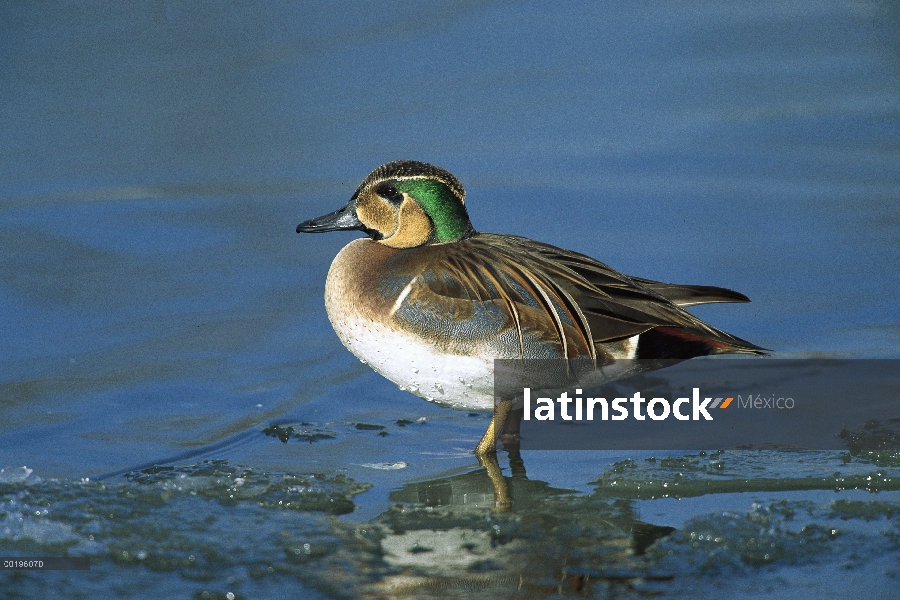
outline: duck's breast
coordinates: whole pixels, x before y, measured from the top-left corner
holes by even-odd
[[[336,257],[328,273],[325,291],[326,311],[334,329],[342,343],[356,356],[374,370],[400,387],[428,400],[467,410],[490,410],[493,406],[493,356],[479,351],[464,340],[442,333],[454,319],[448,313],[443,321],[432,317],[450,310],[440,299],[428,293],[419,278],[422,270],[410,265],[409,251],[396,250],[366,239],[350,242]],[[426,326],[430,322],[437,323],[435,327]]]

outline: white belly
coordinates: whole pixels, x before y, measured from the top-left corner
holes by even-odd
[[[459,409],[484,411],[493,410],[493,361],[475,357],[438,354],[433,348],[410,335],[389,328],[380,323],[354,317],[345,313],[336,315],[329,309],[328,316],[340,340],[352,353],[378,373],[405,390],[425,399]]]

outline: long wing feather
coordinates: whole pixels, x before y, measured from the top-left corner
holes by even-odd
[[[458,285],[435,285],[433,292],[453,296],[461,293],[484,304],[493,302],[508,317],[518,336],[520,350],[524,353],[522,310],[541,310],[551,330],[555,332],[564,357],[572,357],[576,352],[572,344],[583,347],[592,358],[596,358],[597,344],[615,342],[659,327],[663,331],[678,331],[681,336],[709,343],[713,351],[763,353],[761,348],[710,326],[680,307],[709,302],[742,302],[750,300],[737,292],[708,286],[682,286],[629,277],[585,255],[515,236],[480,233],[459,242],[428,247],[435,254],[429,259],[434,268],[455,281]]]

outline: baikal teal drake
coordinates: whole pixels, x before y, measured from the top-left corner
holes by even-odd
[[[620,359],[683,359],[719,353],[765,354],[760,347],[712,327],[683,309],[687,306],[715,302],[749,302],[745,295],[718,287],[668,284],[624,275],[588,256],[517,236],[476,232],[467,215],[464,186],[449,172],[424,162],[396,161],[381,165],[365,178],[347,204],[335,212],[299,224],[296,232],[311,233],[358,229],[369,237],[349,242],[333,260],[325,286],[325,303],[328,316],[342,343],[361,360],[401,388],[423,398],[462,410],[494,410],[493,359],[561,359],[588,358],[608,362]],[[497,409],[475,453],[481,456],[493,452],[507,414]]]

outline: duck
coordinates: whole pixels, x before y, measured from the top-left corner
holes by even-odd
[[[448,170],[423,162],[403,160],[381,164],[362,181],[346,205],[333,212],[298,224],[297,233],[360,231],[366,236],[353,240],[336,255],[326,277],[324,298],[327,315],[342,344],[363,362],[403,390],[444,406],[470,411],[495,411],[474,452],[478,457],[493,453],[511,406],[495,404],[493,384],[495,359],[583,359],[605,363],[633,359],[681,360],[716,354],[766,355],[765,349],[711,326],[684,309],[691,306],[716,302],[741,303],[751,301],[745,295],[722,287],[672,284],[625,275],[589,256],[519,236],[476,231],[468,217],[465,188]]]

